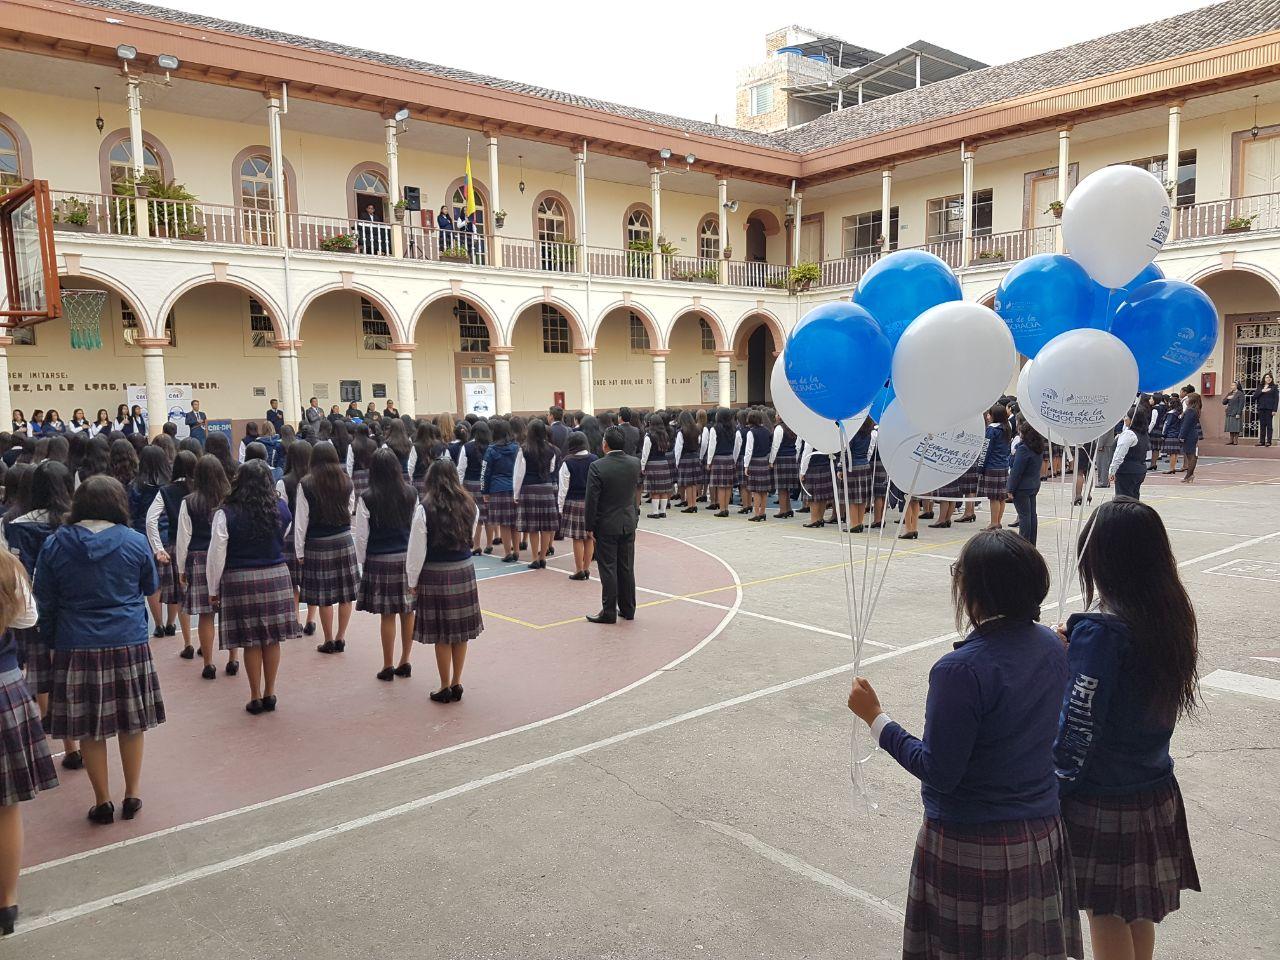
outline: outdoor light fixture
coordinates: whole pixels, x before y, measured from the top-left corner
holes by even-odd
[[[137,56],[137,49],[133,46],[125,44],[119,44],[116,49],[116,54],[118,58],[126,62],[135,60]]]
[[[1259,135],[1260,131],[1257,121],[1257,115],[1259,95],[1255,94],[1253,98],[1254,100],[1254,109],[1253,124],[1249,132],[1252,139],[1256,139]]]
[[[668,148],[661,148],[659,152],[659,156],[663,161],[670,159],[672,155],[672,151]]]
[[[399,123],[405,123],[410,117],[410,111],[407,107],[403,107],[395,113],[393,119]]]
[[[685,154],[685,161],[686,165],[690,166],[694,163],[696,159],[695,155],[691,154]]]
[[[163,54],[158,56],[156,62],[159,67],[167,72],[176,70],[180,67],[180,62],[178,58],[172,55]]]
[[[736,213],[739,206],[738,200],[729,200],[724,203],[724,209],[730,213]]]
[[[100,93],[101,87],[95,85],[95,96],[97,103],[97,115],[95,120],[95,124],[99,133],[102,134],[104,130],[105,122],[101,112]]]
[[[522,155],[518,155],[518,159],[520,167],[520,179],[518,185],[519,192],[523,195],[526,191],[526,184],[523,172],[523,159]]]

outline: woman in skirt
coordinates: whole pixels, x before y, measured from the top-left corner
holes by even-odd
[[[371,462],[368,491],[357,501],[354,522],[356,557],[362,571],[356,610],[380,615],[380,635],[384,665],[376,678],[389,682],[397,676],[411,676],[410,655],[413,643],[413,594],[406,577],[406,554],[413,513],[418,501],[418,493],[403,477],[398,459],[393,450],[384,448],[376,452]],[[392,666],[398,620],[401,648],[398,665]]]
[[[1169,457],[1169,469],[1164,472],[1169,475],[1177,473],[1178,458],[1182,451],[1181,424],[1183,415],[1180,401],[1175,397],[1167,398],[1168,409],[1162,420],[1160,450],[1161,455]]]
[[[590,465],[598,459],[594,454],[590,453],[586,436],[578,431],[568,435],[564,448],[564,457],[558,472],[558,503],[561,519],[561,530],[564,536],[572,542],[575,565],[575,572],[569,576],[569,580],[582,581],[590,579],[589,569],[594,555],[594,538],[585,525],[585,493]]]
[[[1079,535],[1080,574],[1087,607],[1098,599],[1100,612],[1073,615],[1062,630],[1072,679],[1061,707],[1062,726],[1054,749],[1064,818],[1073,859],[1078,905],[1088,913],[1094,955],[1098,960],[1153,956],[1156,924],[1180,906],[1180,891],[1200,889],[1182,798],[1168,748],[1177,721],[1196,707],[1198,644],[1196,614],[1183,585],[1159,514],[1150,506],[1121,496],[1097,508]]]
[[[997,402],[987,413],[986,441],[980,461],[981,469],[977,490],[978,497],[989,500],[990,518],[988,530],[1000,529],[1006,501],[1010,451],[1012,437],[1007,407]],[[1077,466],[1078,478],[1080,472]]]
[[[884,524],[885,513],[889,482],[887,472],[883,460],[877,453],[879,432],[878,423],[872,431],[869,455],[872,465],[872,486],[873,522],[869,525],[869,529],[880,529]]]
[[[313,446],[305,440],[296,440],[289,448],[286,458],[286,473],[276,484],[277,495],[288,505],[291,517],[296,516],[297,508],[297,496],[302,480],[308,474]],[[295,616],[300,606],[301,568],[298,559],[291,521],[290,529],[287,533],[284,547],[285,559],[293,582]],[[308,605],[305,622],[300,630],[304,636],[312,636],[316,630],[316,608]]]
[[[484,451],[481,481],[481,493],[485,500],[489,528],[502,543],[505,553],[502,562],[513,563],[519,561],[519,544],[517,533],[518,514],[513,494],[515,464],[521,448],[511,438],[510,425],[504,420],[496,419],[489,422],[493,440]]]
[[[839,497],[848,497],[847,512],[848,522],[852,524],[849,532],[862,533],[865,529],[865,514],[867,505],[871,502],[873,489],[873,474],[870,458],[871,434],[875,423],[867,417],[849,443],[849,469],[847,477],[847,494],[844,481],[836,492]]]
[[[743,471],[744,508],[739,513],[751,512],[750,522],[762,522],[766,520],[766,511],[769,492],[773,485],[770,463],[773,435],[772,430],[764,425],[764,413],[758,409],[752,409],[747,414],[745,435],[742,444],[741,466]]]
[[[774,434],[771,452],[771,463],[776,491],[779,503],[779,512],[775,515],[775,519],[786,519],[795,516],[791,505],[792,493],[799,488],[799,472],[797,442],[797,436],[785,423],[780,416],[774,416]]]
[[[712,501],[718,508],[716,517],[728,517],[733,488],[737,484],[738,462],[742,449],[743,440],[737,429],[736,420],[732,411],[726,408],[717,409],[715,425],[708,438],[706,457],[709,472],[708,485]]]
[[[679,414],[673,450],[677,486],[685,504],[681,513],[696,513],[700,489],[705,480],[703,437],[692,414],[686,410]]]
[[[206,571],[206,561],[211,539],[213,515],[231,487],[221,463],[213,455],[207,454],[198,459],[191,483],[191,492],[179,505],[177,538],[175,545],[174,562],[179,572],[183,610],[188,617],[197,616],[197,634],[203,666],[202,677],[209,680],[216,678],[217,672],[213,662],[216,627],[216,611],[210,602]],[[238,673],[239,663],[234,649],[229,652],[225,671],[229,676]]]
[[[1019,441],[1015,447],[1006,484],[1008,492],[1012,495],[1017,518],[1016,525],[1021,536],[1034,546],[1037,542],[1038,530],[1037,496],[1042,482],[1040,468],[1045,440],[1025,418],[1019,418]]]
[[[477,506],[479,518],[473,538],[472,555],[491,554],[493,550],[492,540],[499,535],[495,528],[488,526],[486,499],[482,493],[482,477],[485,454],[490,441],[490,429],[487,421],[478,420],[470,427],[470,438],[461,449],[457,463],[457,471],[464,488],[473,498]],[[425,472],[422,486],[425,490]]]
[[[251,696],[245,710],[253,715],[276,710],[277,700],[275,692],[281,642],[299,635],[291,578],[284,558],[284,539],[291,520],[287,505],[276,496],[269,465],[264,460],[250,459],[240,467],[223,504],[214,514],[205,570],[211,605],[220,612],[219,646],[226,650],[242,649]]]
[[[372,457],[377,447],[371,436],[369,425],[361,424],[355,428],[355,434],[346,449],[345,460],[346,471],[352,482],[355,500],[360,498],[368,487],[368,473]],[[335,452],[339,452],[335,442]]]
[[[403,476],[407,483],[411,476],[410,467],[410,460],[414,452],[414,445],[403,422],[398,417],[393,419],[384,419],[383,444],[395,454],[400,465]],[[437,451],[437,457],[443,454],[444,448],[442,443]]]
[[[530,569],[542,569],[546,567],[546,557],[559,523],[556,494],[558,458],[556,450],[549,442],[546,423],[537,417],[529,422],[526,429],[526,440],[516,456],[514,468],[512,495],[517,505],[519,530],[529,538],[533,559],[528,565]]]
[[[831,466],[831,458],[827,454],[818,452],[811,444],[803,442],[800,458],[800,474],[809,507],[810,521],[802,526],[809,529],[825,527],[825,513],[834,499],[834,489]]]
[[[1010,531],[983,531],[965,543],[952,570],[957,622],[968,622],[970,634],[931,668],[923,738],[918,740],[886,714],[869,682],[856,677],[847,704],[870,727],[873,738],[921,783],[925,817],[918,834],[908,887],[903,946],[903,960],[946,958],[1081,958],[1083,954],[1070,851],[1060,812],[1052,751],[1068,671],[1066,651],[1054,632],[1035,622],[1049,587],[1048,568],[1036,549]]]
[[[345,635],[359,587],[354,541],[351,530],[351,516],[354,509],[353,483],[340,466],[336,449],[330,444],[321,443],[314,448],[308,474],[301,482],[302,495],[297,498],[297,512],[292,519],[295,552],[302,566],[301,601],[317,608],[324,639],[316,651],[325,654],[345,652]],[[338,609],[336,636],[334,630],[334,606]]]
[[[184,450],[175,455],[169,480],[152,500],[145,517],[145,532],[155,557],[161,584],[159,602],[164,609],[167,635],[171,635],[175,622],[181,626],[184,646],[180,654],[184,659],[194,659],[194,649],[190,641],[190,616],[181,610],[182,594],[179,572],[173,560],[178,532],[178,516],[182,502],[191,491],[190,483],[197,461],[195,454]]]
[[[70,509],[71,499],[69,487],[70,475],[64,465],[46,460],[32,469],[24,467],[29,475],[22,511],[17,517],[0,522],[0,546],[17,557],[28,575],[34,574],[37,558],[46,541],[55,532]],[[42,716],[47,714],[52,680],[52,656],[36,628],[13,626],[12,630],[24,668],[24,680],[28,690],[36,699]],[[75,740],[64,740],[63,766],[66,770],[83,768],[83,759]]]
[[[0,759],[0,935],[13,934],[17,915],[17,890],[23,843],[23,830],[19,803],[33,799],[40,791],[53,789],[58,783],[38,709],[18,667],[18,649],[13,634],[37,627],[37,611],[25,571],[17,558],[5,551],[0,551],[0,744],[4,745]]]
[[[425,476],[430,463],[444,455],[447,449],[442,440],[438,428],[434,422],[421,421],[417,424],[416,437],[408,455],[407,476],[419,495],[425,486]]]
[[[130,528],[128,504],[124,488],[113,478],[93,477],[77,489],[66,524],[49,537],[37,561],[34,591],[39,608],[41,635],[54,652],[48,728],[51,736],[78,739],[96,800],[88,818],[99,825],[113,822],[115,813],[109,786],[107,740],[117,738],[124,776],[123,819],[132,820],[141,808],[140,785],[145,731],[165,721],[165,712],[148,642],[146,599],[160,587],[155,565],[146,537]]]
[[[473,500],[460,484],[452,464],[438,460],[428,471],[426,489],[414,515],[406,561],[408,582],[415,584],[414,638],[417,642],[434,644],[441,687],[429,696],[434,702],[445,703],[461,700],[463,693],[461,679],[468,641],[480,635],[484,628],[469,546],[477,516]]]
[[[670,503],[675,478],[673,468],[670,433],[662,417],[652,413],[647,419],[646,431],[641,450],[641,471],[643,479],[643,497],[651,503],[650,519],[666,518],[666,512]]]
[[[751,514],[753,504],[748,485],[748,465],[742,455],[745,447],[751,426],[749,422],[749,409],[743,408],[734,413],[735,428],[739,438],[738,457],[735,463],[734,487],[738,490],[739,515]]]

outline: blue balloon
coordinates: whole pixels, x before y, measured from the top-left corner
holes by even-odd
[[[809,312],[791,333],[784,351],[787,378],[797,397],[818,415],[833,421],[845,419],[864,410],[888,378],[893,348],[868,310],[852,303],[840,301],[820,306]]]
[[[863,307],[875,318],[891,346],[895,347],[905,328],[928,309],[941,303],[962,300],[963,296],[959,281],[949,266],[935,255],[919,250],[900,250],[883,257],[876,261],[859,280],[853,302]]]
[[[1163,270],[1153,262],[1146,267],[1131,281],[1122,287],[1112,290],[1093,281],[1094,295],[1094,306],[1091,322],[1087,325],[1097,329],[1110,330],[1116,313],[1122,304],[1139,288],[1152,281],[1166,279]]]
[[[868,416],[878,424],[881,420],[884,412],[897,396],[891,382],[889,382],[877,393],[871,404]]]
[[[1212,353],[1217,343],[1218,313],[1208,295],[1192,284],[1177,280],[1157,279],[1134,290],[1116,312],[1111,333],[1127,345],[1137,361],[1139,374],[1138,389],[1142,392],[1158,392],[1184,382],[1201,367]]]
[[[1062,254],[1044,254],[1031,257],[1016,264],[1003,279],[996,295],[994,309],[1010,329],[1018,352],[1033,359],[1048,342],[1063,333],[1089,325],[1094,306],[1094,289],[1097,285],[1077,262]]]

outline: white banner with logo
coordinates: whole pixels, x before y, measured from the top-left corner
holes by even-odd
[[[186,415],[191,411],[192,391],[190,384],[168,384],[166,390],[166,405],[167,419],[177,425],[177,437],[182,438],[189,436],[189,429],[186,424]],[[135,405],[141,406],[144,412],[149,412],[147,406],[147,393],[145,385],[132,385],[127,388],[125,401],[131,408]]]
[[[464,383],[464,413],[470,413],[485,417],[493,416],[496,412],[496,390],[494,382],[480,381]]]

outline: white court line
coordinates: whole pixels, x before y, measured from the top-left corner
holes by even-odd
[[[1216,670],[1200,680],[1201,686],[1264,698],[1280,702],[1280,680],[1223,670]]]
[[[1250,535],[1237,533],[1221,531],[1210,531],[1182,528],[1178,528],[1166,526],[1165,531],[1201,535],[1208,535],[1232,537],[1241,539],[1245,539]]]
[[[50,913],[23,924],[12,936],[16,937],[206,878],[368,826],[556,764],[765,697],[847,673],[855,667],[854,662],[841,665],[714,703],[656,722],[507,769],[464,784],[234,857],[187,871],[90,902]],[[142,841],[284,801],[285,797],[219,815],[29,868],[26,873],[91,856]],[[862,666],[869,666],[958,638],[958,634],[953,632],[862,659]],[[393,769],[552,722],[560,717],[548,719],[382,768]],[[1245,549],[1280,536],[1280,530],[1178,563],[1180,568]],[[378,771],[370,771],[291,795],[302,796],[369,776]],[[651,679],[646,678],[602,699],[610,699]],[[711,636],[717,635],[732,618],[729,614]],[[686,658],[712,638],[708,638],[679,659]],[[1080,599],[1079,593],[1064,602],[1073,603]],[[592,704],[568,712],[579,713]]]
[[[712,830],[738,841],[764,858],[806,878],[830,888],[866,905],[895,923],[901,923],[905,917],[904,911],[895,906],[892,902],[851,885],[839,877],[826,872],[758,839],[753,835],[718,822],[705,820],[700,822]]]

